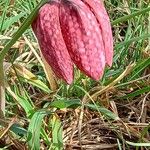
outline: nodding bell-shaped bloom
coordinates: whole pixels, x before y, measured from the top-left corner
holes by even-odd
[[[95,80],[99,80],[102,76],[106,65],[111,66],[113,57],[113,40],[111,27],[109,17],[101,0],[51,0],[50,2],[42,6],[40,9],[36,19],[33,21],[32,26],[34,32],[37,38],[43,55],[48,63],[51,67],[55,74],[60,78],[64,80],[69,84],[71,84],[73,80],[73,63],[84,73],[88,76]]]

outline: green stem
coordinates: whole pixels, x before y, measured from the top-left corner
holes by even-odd
[[[5,82],[4,78],[4,74],[3,61],[0,61],[0,118],[4,118],[3,117],[5,113],[5,89],[4,82]]]
[[[126,21],[135,17],[139,15],[145,14],[145,13],[150,11],[150,7],[148,7],[146,8],[136,12],[129,15],[124,16],[117,19],[112,22],[112,25],[115,25],[122,22]]]
[[[148,33],[150,33],[150,13],[149,11],[148,22]],[[150,48],[150,38],[149,36],[148,45],[148,51]],[[149,5],[150,7],[150,4]]]

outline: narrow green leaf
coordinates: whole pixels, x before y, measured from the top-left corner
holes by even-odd
[[[52,137],[53,147],[52,145],[53,149],[58,150],[62,150],[63,148],[63,144],[62,133],[62,129],[63,131],[62,125],[59,119],[60,118],[58,118],[54,116],[53,117],[51,121],[52,127]]]
[[[12,94],[12,98],[13,96],[22,107],[25,111],[28,117],[29,115],[30,117],[31,112],[33,111],[34,107],[29,101],[26,97],[21,96],[16,93],[18,92],[14,93],[10,88],[7,88],[7,90],[10,94],[11,96]]]
[[[14,132],[15,134],[22,137],[26,135],[27,135],[27,130],[21,127],[22,126],[17,123],[13,123],[10,128],[10,131]],[[2,127],[7,128],[10,124],[10,120],[0,118],[0,129]]]
[[[32,117],[30,121],[30,123],[28,129],[28,140],[29,140],[28,142],[30,149],[35,150],[40,150],[40,135],[42,123],[42,119],[43,119],[45,115],[49,114],[51,113],[45,110],[41,110],[36,112],[35,112]]]
[[[150,7],[146,7],[148,8],[145,8],[136,12],[132,13],[132,14],[121,17],[113,21],[112,24],[115,25],[122,22],[127,21],[130,19],[131,19],[139,15],[145,14],[146,13],[150,11]]]
[[[27,82],[39,88],[48,93],[50,93],[50,89],[45,85],[47,84],[45,84],[40,80],[31,72],[26,68],[25,67],[18,64],[17,65],[13,65],[15,66],[15,70],[18,74],[19,75],[24,79],[26,79],[22,81]]]
[[[52,107],[55,107],[61,109],[75,106],[81,106],[81,101],[78,99],[67,100],[65,99],[59,99],[61,100],[56,100],[50,103],[51,108]]]
[[[16,16],[12,16],[14,17],[9,18],[6,20],[5,21],[3,24],[3,26],[1,30],[3,31],[10,27],[13,23],[17,22],[19,19],[25,15],[25,13],[21,13]]]
[[[30,115],[34,108],[26,98],[22,96],[17,96],[17,99],[19,103],[23,108],[25,111],[27,115],[27,116],[31,116]]]
[[[26,135],[27,135],[27,130],[26,130],[20,126],[21,125],[14,123],[16,124],[13,124],[10,128],[11,132],[12,131],[17,135],[18,135],[22,137]]]
[[[146,39],[150,37],[150,34],[144,34],[146,35],[142,35],[138,37],[132,38],[128,40],[126,40],[122,42],[120,42],[115,45],[115,49],[119,48],[128,44],[132,44],[130,43],[134,42]]]
[[[41,137],[45,142],[47,145],[47,146],[51,146],[52,142],[50,137],[49,136],[46,132],[44,128],[42,128],[41,131]]]
[[[28,79],[24,80],[24,82],[28,82],[28,83],[33,85],[37,87],[47,93],[50,93],[50,90],[47,85],[42,82],[43,81],[36,79],[38,78],[31,78],[33,79]]]
[[[126,141],[126,143],[132,146],[139,147],[150,147],[150,143],[136,143],[128,141]]]
[[[130,80],[134,79],[138,76],[140,72],[144,70],[145,68],[150,66],[150,58],[142,60],[141,60],[137,63],[133,69],[133,73],[131,77],[128,79]]]
[[[3,26],[6,15],[7,9],[8,9],[9,1],[10,0],[7,0],[5,3],[5,9],[3,11],[2,15],[0,19],[0,33],[2,30]]]
[[[101,113],[105,116],[111,118],[109,119],[118,120],[119,119],[118,116],[109,110],[103,107],[97,106],[99,105],[96,106],[92,104],[86,104],[84,105],[91,109],[95,110],[100,111],[100,113]],[[97,109],[98,109],[99,110],[97,110]]]
[[[141,89],[139,89],[131,93],[121,97],[118,98],[120,99],[125,99],[135,97],[144,93],[150,92],[150,85],[149,87],[145,87]]]

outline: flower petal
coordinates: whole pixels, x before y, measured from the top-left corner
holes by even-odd
[[[63,79],[69,84],[71,84],[73,80],[73,66],[72,61],[69,54],[62,35],[60,27],[59,18],[59,3],[53,2],[43,5],[39,12],[39,14],[36,20],[33,22],[32,27],[39,42],[40,47],[43,55],[48,63],[52,68],[52,69],[57,76]]]
[[[105,55],[103,42],[101,34],[101,29],[100,31],[99,25],[94,15],[86,5],[80,0],[65,0],[67,1],[63,2],[60,8],[60,22],[63,35],[66,44],[70,55],[73,61],[81,71],[83,71],[85,74],[94,79],[97,80],[103,75],[103,73],[105,65]]]
[[[103,0],[81,0],[88,4],[89,6],[89,7],[94,14],[97,19],[99,24],[102,31],[102,36],[104,44],[105,51],[106,55],[106,61],[109,66],[113,65],[112,64],[113,54],[113,39],[111,26],[109,17],[102,1]]]

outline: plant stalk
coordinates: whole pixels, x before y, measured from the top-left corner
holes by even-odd
[[[0,61],[0,118],[4,118],[3,117],[5,114],[5,84],[4,86],[5,82],[4,84],[5,80],[4,78],[5,78],[4,74],[3,61]]]

